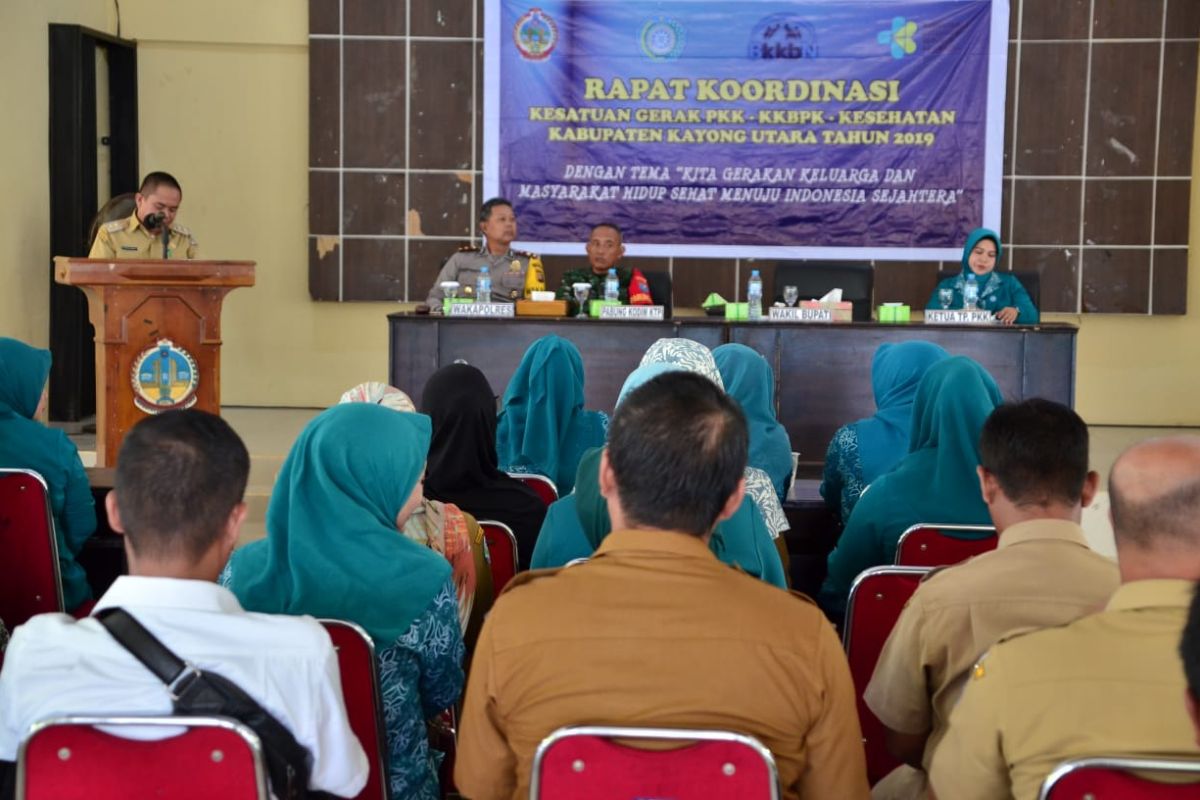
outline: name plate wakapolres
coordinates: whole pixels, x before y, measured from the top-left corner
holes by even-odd
[[[449,307],[449,317],[489,318],[513,318],[515,314],[515,306],[510,303],[455,303]]]
[[[953,310],[931,309],[924,312],[924,323],[929,324],[978,325],[982,326],[995,325],[996,321],[993,312],[982,310]]]
[[[827,308],[770,307],[768,319],[772,321],[780,321],[826,323],[833,323],[833,314],[831,309]]]
[[[600,310],[600,319],[610,319],[663,321],[664,317],[664,306],[660,305],[603,305]]]

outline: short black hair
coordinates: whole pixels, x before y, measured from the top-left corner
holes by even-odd
[[[712,530],[722,509],[742,478],[748,459],[748,428],[740,407],[706,377],[686,372],[669,372],[653,378],[629,394],[617,410],[609,433],[608,459],[614,473],[622,509],[632,524],[682,532],[700,536]]]
[[[1041,398],[1031,398],[1018,403],[1003,404],[994,409],[985,422],[980,435],[980,463],[983,468],[994,475],[1005,495],[1017,505],[1045,505],[1052,502],[1079,503],[1089,470],[1089,438],[1087,426],[1076,412],[1064,405]]]
[[[231,512],[243,499],[249,472],[249,454],[241,439],[221,417],[195,409],[168,411],[142,419],[128,432],[119,451],[114,486],[116,502],[125,534],[135,553],[157,557],[183,556],[198,560],[219,537]]]
[[[1182,661],[1188,689],[1194,699],[1200,700],[1200,593],[1194,589],[1193,595],[1188,614],[1179,645],[1179,651]]]
[[[615,231],[619,240],[623,241],[623,231],[616,223],[609,221],[603,221],[591,226],[590,235],[594,235],[595,231],[600,228],[609,228]]]
[[[178,191],[182,194],[182,189],[178,181],[171,174],[159,171],[155,171],[147,174],[144,178],[139,189],[139,193],[143,195],[147,195],[152,193],[161,186],[166,186],[174,189]]]
[[[489,220],[494,208],[501,206],[505,206],[512,209],[513,207],[510,201],[502,197],[494,197],[483,203],[480,209],[479,218],[480,223]]]

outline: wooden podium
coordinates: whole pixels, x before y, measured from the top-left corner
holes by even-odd
[[[127,431],[144,416],[170,409],[193,407],[219,414],[220,402],[220,313],[224,296],[234,288],[254,285],[254,261],[101,260],[55,257],[55,282],[80,287],[88,298],[90,320],[95,327],[96,377],[97,467],[113,467],[122,440]]]

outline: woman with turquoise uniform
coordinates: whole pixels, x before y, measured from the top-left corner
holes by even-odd
[[[971,274],[975,275],[978,291],[977,307],[981,310],[992,311],[1001,324],[1037,324],[1040,318],[1039,312],[1020,281],[1011,273],[995,271],[1002,254],[999,234],[989,229],[977,228],[971,232],[963,249],[961,273],[939,282],[925,309],[938,309],[943,307],[940,298],[941,290],[951,290],[952,296],[949,309],[964,309],[964,289]]]
[[[791,445],[786,431],[776,418],[774,407],[774,376],[771,366],[761,354],[744,344],[733,343],[718,346],[712,352],[728,395],[738,402],[746,417],[750,435],[749,466],[762,470],[769,478],[781,503],[785,500],[793,466]]]
[[[843,616],[850,588],[856,576],[869,567],[893,563],[900,534],[917,523],[991,524],[989,512],[982,499],[976,469],[980,463],[978,441],[985,420],[1002,401],[1000,390],[991,375],[975,361],[963,356],[951,356],[929,367],[922,378],[914,401],[908,454],[894,469],[875,480],[864,490],[827,562],[828,572],[819,597],[822,606],[835,620]]]
[[[498,417],[496,444],[500,468],[507,472],[541,474],[553,480],[562,496],[572,491],[579,460],[586,450],[605,444],[608,420],[604,413],[584,409],[584,367],[579,351],[573,343],[556,335],[548,335],[533,342],[525,353],[504,394],[503,408]]]

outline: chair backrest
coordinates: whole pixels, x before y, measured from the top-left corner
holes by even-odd
[[[773,297],[782,300],[783,287],[787,285],[797,285],[800,300],[819,298],[832,289],[840,287],[843,291],[843,300],[853,302],[852,318],[856,321],[870,321],[872,311],[874,269],[869,263],[802,261],[779,261],[776,266]]]
[[[36,614],[64,611],[64,604],[56,538],[47,484],[36,471],[22,469],[0,469],[0,554],[0,618],[10,630]]]
[[[647,281],[652,300],[655,304],[664,306],[664,318],[671,318],[673,311],[673,302],[672,279],[669,271],[643,270],[642,271]]]
[[[533,489],[548,507],[560,498],[557,487],[551,479],[540,474],[508,473],[511,477],[516,479]]]
[[[1014,271],[1010,273],[1022,284],[1036,307],[1041,308],[1040,287],[1040,273],[1035,271]],[[958,276],[962,270],[941,270],[938,275],[938,281]]]
[[[1059,765],[1043,782],[1038,800],[1168,800],[1195,800],[1200,794],[1200,759],[1189,759],[1095,757],[1067,761]],[[1157,777],[1167,778],[1170,782],[1156,780]]]
[[[321,623],[329,634],[337,654],[342,690],[350,726],[366,753],[370,769],[367,783],[357,796],[358,800],[388,800],[388,784],[387,762],[384,756],[387,747],[377,661],[373,641],[364,629],[352,622],[330,619],[320,619]]]
[[[542,741],[536,752],[531,772],[530,800],[607,800],[611,798],[671,798],[675,800],[779,800],[778,773],[771,753],[757,739],[743,734],[723,731],[591,726],[561,728]],[[657,749],[643,749],[626,742],[643,742]],[[665,743],[680,745],[671,749],[661,749]]]
[[[498,597],[506,584],[517,573],[519,562],[517,540],[511,528],[506,524],[492,520],[478,520],[483,533],[489,553],[494,597]]]
[[[125,800],[129,798],[169,797],[173,800],[268,800],[267,776],[260,739],[251,729],[236,720],[220,717],[121,717],[70,716],[41,721],[35,724],[19,747],[16,797],[26,800]],[[125,738],[112,732],[123,728],[182,728],[184,732],[157,740]]]
[[[994,526],[930,523],[920,523],[905,530],[898,540],[894,564],[902,566],[938,567],[960,563],[976,555],[996,549],[999,540]]]
[[[882,566],[871,568],[861,573],[852,584],[843,631],[843,641],[856,691],[858,713],[863,736],[870,782],[874,784],[900,764],[886,749],[883,725],[863,701],[863,694],[871,678],[884,645],[905,604],[915,591],[921,579],[930,569],[926,567]]]

